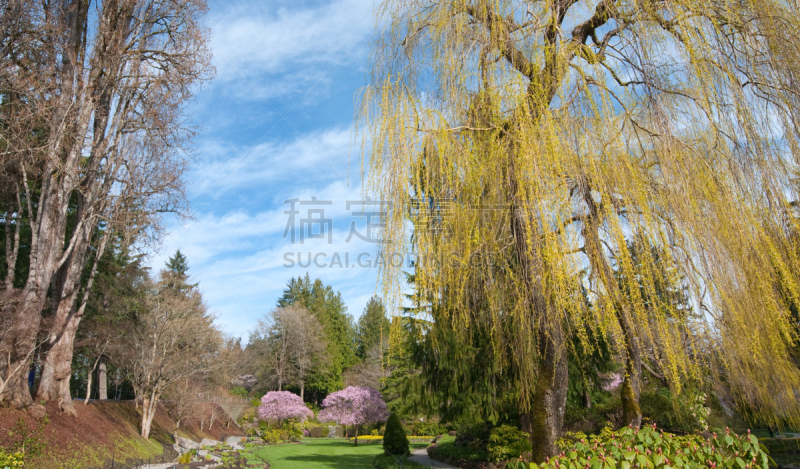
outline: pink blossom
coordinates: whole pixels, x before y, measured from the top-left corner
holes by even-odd
[[[624,375],[617,373],[610,373],[606,376],[607,380],[602,386],[603,389],[610,392],[616,389],[623,383],[624,379]]]
[[[366,387],[351,387],[332,393],[323,400],[323,409],[318,416],[321,421],[333,421],[342,425],[359,425],[386,421],[389,415],[389,410],[381,395],[377,390]]]
[[[257,410],[257,415],[260,420],[277,420],[294,419],[303,421],[314,416],[313,411],[306,406],[301,398],[297,395],[287,391],[272,391],[265,394],[261,400],[262,404]]]

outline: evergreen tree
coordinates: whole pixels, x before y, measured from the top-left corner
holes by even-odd
[[[188,277],[188,272],[189,268],[187,259],[181,252],[178,248],[175,253],[165,264],[166,268],[171,271],[181,276]]]
[[[287,284],[282,296],[278,301],[278,307],[297,305],[303,306],[314,315],[322,326],[327,345],[328,363],[314,372],[306,385],[306,394],[318,401],[327,394],[343,388],[344,384],[342,377],[344,372],[358,361],[355,354],[356,336],[352,318],[349,314],[339,292],[335,292],[331,286],[326,285],[319,279],[311,280],[307,273],[304,277],[292,278]]]
[[[367,357],[368,351],[374,347],[388,340],[390,323],[385,313],[385,309],[380,298],[373,296],[368,302],[363,313],[358,322],[357,338],[358,344],[356,353],[358,357],[363,360]]]
[[[170,288],[176,288],[181,291],[186,290],[190,290],[197,286],[197,284],[189,284],[188,281],[189,276],[188,273],[189,267],[187,258],[177,249],[175,253],[165,264],[166,270],[162,275],[165,277],[166,283]]]
[[[397,414],[393,412],[389,417],[385,429],[383,447],[385,452],[390,455],[405,455],[409,454],[409,445],[407,437]]]

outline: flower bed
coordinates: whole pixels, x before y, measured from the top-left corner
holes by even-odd
[[[379,435],[363,435],[358,437],[359,442],[363,441],[366,442],[383,442],[383,436]],[[407,436],[409,442],[413,442],[418,443],[423,442],[428,442],[432,441],[436,437],[432,436]],[[348,440],[352,442],[355,438],[350,437]]]

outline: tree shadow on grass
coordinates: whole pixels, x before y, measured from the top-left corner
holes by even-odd
[[[301,455],[289,456],[282,458],[285,461],[301,462],[306,463],[305,467],[345,469],[358,468],[372,468],[372,461],[375,457],[375,455],[364,454],[360,455],[336,454],[332,455],[313,454]]]

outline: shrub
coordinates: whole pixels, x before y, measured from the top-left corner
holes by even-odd
[[[187,464],[191,463],[192,457],[192,453],[188,452],[187,453],[183,453],[178,459],[178,463],[181,464]]]
[[[530,469],[552,469],[590,466],[594,468],[627,469],[631,467],[693,469],[709,468],[730,469],[767,469],[771,460],[762,448],[754,434],[748,434],[739,436],[729,431],[718,437],[715,433],[709,441],[698,435],[677,436],[672,434],[659,432],[655,426],[647,426],[639,430],[628,427],[615,432],[606,429],[601,435],[589,439],[585,435],[575,434],[558,441],[563,453],[540,465],[531,463]]]
[[[288,421],[283,424],[282,429],[286,434],[285,441],[290,441],[295,442],[301,440],[303,436],[303,428],[302,424],[290,421]]]
[[[487,446],[487,450],[491,460],[497,462],[503,461],[519,457],[525,453],[531,451],[530,435],[510,425],[503,425],[496,428],[492,429]]]
[[[232,395],[236,396],[245,397],[247,396],[248,392],[244,387],[240,386],[235,386],[229,391]]]
[[[278,429],[273,429],[271,430],[264,430],[261,435],[262,439],[267,443],[273,444],[281,442],[281,436],[282,431]]]
[[[447,432],[447,429],[442,425],[437,422],[425,422],[423,423],[416,423],[411,427],[412,435],[417,435],[434,436],[443,434]]]
[[[22,469],[24,466],[24,453],[20,451],[14,452],[13,453],[0,449],[0,468],[5,469]]]
[[[386,453],[392,455],[405,455],[409,454],[409,442],[398,416],[393,412],[388,419],[384,435],[383,447]]]
[[[474,449],[484,449],[488,446],[488,441],[491,430],[491,426],[487,423],[483,422],[466,424],[458,428],[454,444],[458,446],[466,447]]]
[[[322,438],[327,437],[329,431],[327,427],[323,427],[319,426],[317,427],[313,427],[309,429],[309,433],[310,437],[317,438]]]

